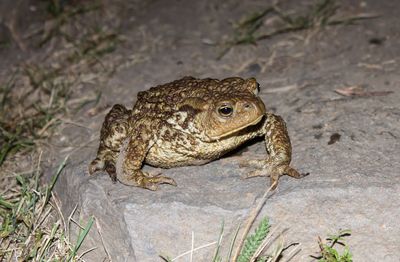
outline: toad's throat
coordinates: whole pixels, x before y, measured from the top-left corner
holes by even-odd
[[[250,126],[258,124],[264,116],[265,115],[262,115],[253,121],[247,124],[237,128],[225,133],[218,136],[210,136],[210,138],[214,140],[218,140],[222,138],[226,137],[246,128]]]

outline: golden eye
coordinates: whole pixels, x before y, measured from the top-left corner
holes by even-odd
[[[222,116],[226,117],[232,115],[233,111],[233,108],[229,105],[223,105],[218,109],[218,113]]]

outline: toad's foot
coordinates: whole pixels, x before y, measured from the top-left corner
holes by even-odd
[[[105,161],[101,160],[98,158],[97,158],[93,160],[89,166],[89,174],[92,175],[97,172],[99,171],[103,171],[105,170],[109,175],[111,179],[114,183],[117,181],[116,168],[114,163],[110,161]]]
[[[89,174],[92,175],[97,172],[99,171],[103,171],[105,167],[105,165],[104,161],[103,161],[98,158],[95,158],[90,164],[88,170],[89,168]]]
[[[159,174],[154,176],[142,171],[138,170],[133,172],[133,174],[119,174],[117,178],[121,183],[130,186],[135,186],[140,187],[154,191],[158,190],[158,185],[161,184],[169,184],[175,186],[177,186],[176,182],[171,178]]]
[[[239,165],[242,167],[249,166],[254,167],[260,170],[254,170],[243,176],[243,178],[248,178],[260,176],[269,176],[271,185],[276,185],[271,189],[273,190],[277,187],[279,178],[280,176],[287,175],[299,179],[309,175],[309,173],[301,174],[295,169],[286,164],[282,164],[278,165],[270,160],[249,160],[251,161],[244,162]]]

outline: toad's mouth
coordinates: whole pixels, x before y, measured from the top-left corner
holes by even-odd
[[[263,114],[253,121],[246,124],[235,129],[230,130],[230,131],[220,135],[216,136],[210,136],[210,138],[214,140],[218,140],[225,137],[229,136],[242,130],[250,126],[258,124],[262,119],[264,116]]]

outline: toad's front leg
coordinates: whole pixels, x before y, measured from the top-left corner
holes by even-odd
[[[123,146],[119,156],[118,157],[116,167],[117,179],[122,183],[126,185],[133,186],[137,186],[154,191],[158,189],[158,184],[168,184],[176,186],[176,182],[171,178],[165,176],[159,175],[152,175],[141,170],[143,163],[148,152],[152,145],[150,138],[145,133],[147,132],[141,132],[136,131],[132,135],[129,140],[127,140]]]
[[[290,166],[291,158],[291,144],[284,120],[279,116],[273,114],[267,113],[265,121],[262,130],[265,137],[266,148],[269,155],[268,155],[267,159],[259,160],[253,160],[240,164],[243,166],[250,166],[260,169],[250,172],[244,177],[247,178],[258,176],[270,176],[271,185],[275,185],[273,189],[275,189],[280,176],[284,175],[288,175],[295,178],[301,178],[309,174],[302,174]]]

